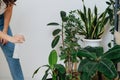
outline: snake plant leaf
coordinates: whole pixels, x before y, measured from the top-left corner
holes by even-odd
[[[57,64],[58,57],[57,54],[56,50],[52,50],[50,53],[49,58],[49,64],[52,69],[56,63]]]
[[[50,22],[52,23],[48,23],[47,26],[52,26],[50,25],[54,26],[57,26],[61,24],[54,22]]]
[[[83,9],[85,17],[87,14],[86,6],[83,4]]]
[[[114,47],[109,50],[105,53],[104,52],[104,56],[102,57],[106,58],[111,59],[111,60],[120,58],[120,45],[115,45]]]
[[[91,10],[92,9],[88,8],[88,29],[87,27],[88,31],[89,32],[87,32],[90,37],[91,33],[92,32],[90,32],[92,27],[89,26],[93,25],[91,23],[91,14],[92,16]]]
[[[77,55],[79,58],[84,57],[91,58],[95,60],[97,57],[95,53],[90,52],[86,50],[79,50],[77,53]]]
[[[88,77],[92,78],[96,73],[98,68],[98,63],[96,61],[88,60],[90,59],[86,59],[82,60],[78,68],[79,73],[80,72],[87,73],[87,76],[86,77],[90,78]]]
[[[77,10],[83,22],[86,24],[87,19],[85,15],[82,11],[78,10]]]
[[[53,48],[56,46],[59,41],[60,37],[60,35],[57,35],[53,40],[51,46]]]
[[[96,6],[94,8],[94,13],[96,17],[98,14],[98,10]]]
[[[55,36],[60,33],[61,29],[55,29],[52,34],[54,35],[52,36]]]
[[[107,78],[112,79],[116,78],[117,77],[117,73],[114,63],[110,60],[106,58],[102,58],[104,59],[101,59],[98,65],[98,71],[105,75]]]

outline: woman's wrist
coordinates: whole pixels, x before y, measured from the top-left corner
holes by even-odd
[[[7,33],[8,29],[4,28],[2,32],[5,33]]]

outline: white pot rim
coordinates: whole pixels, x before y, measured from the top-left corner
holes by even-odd
[[[98,41],[98,42],[103,40],[101,39],[85,39],[84,37],[83,41],[87,41],[91,42],[94,41]]]

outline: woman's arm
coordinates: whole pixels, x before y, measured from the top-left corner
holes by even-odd
[[[6,9],[6,11],[4,13],[4,24],[3,33],[7,34],[8,29],[11,18],[12,14],[13,5],[9,5]],[[3,45],[7,43],[8,41],[5,39],[1,39],[1,41]]]
[[[7,34],[4,33],[0,31],[0,38],[7,40],[14,43],[22,43],[26,40],[25,39],[23,35],[16,35],[12,37],[7,35]]]

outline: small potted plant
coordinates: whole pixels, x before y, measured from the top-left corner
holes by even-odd
[[[87,43],[85,43],[87,47],[88,46],[99,46],[99,42],[101,41],[101,38],[104,32],[105,26],[109,19],[108,14],[107,15],[108,8],[104,9],[106,10],[101,13],[98,13],[98,9],[97,6],[94,6],[94,11],[92,12],[91,8],[89,8],[87,9],[84,3],[84,0],[82,1],[83,3],[83,11],[81,10],[77,10],[78,15],[82,23],[82,27],[80,26],[81,27],[77,26],[82,29],[79,31],[79,34],[84,36],[84,37],[83,41]],[[98,43],[95,43],[96,42]]]

